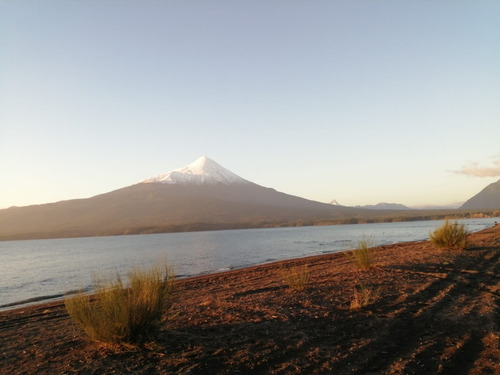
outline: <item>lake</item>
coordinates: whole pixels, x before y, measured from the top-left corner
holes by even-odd
[[[173,268],[177,277],[185,277],[245,267],[273,261],[350,250],[363,238],[369,238],[374,245],[423,240],[428,239],[429,233],[441,225],[444,221],[418,221],[413,222],[362,224],[325,226],[216,231],[101,237],[0,242],[0,310],[14,308],[31,303],[62,298],[64,293],[81,289],[90,290],[92,276],[97,274],[108,277],[125,272],[138,265],[147,266],[165,259]],[[496,218],[459,220],[471,233],[494,225]]]

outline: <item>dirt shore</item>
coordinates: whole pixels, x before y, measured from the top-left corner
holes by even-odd
[[[500,288],[500,225],[469,236],[471,244],[466,251],[436,250],[427,242],[396,244],[372,249],[375,266],[367,270],[360,270],[341,253],[293,260],[178,281],[179,294],[171,312],[172,316],[155,340],[136,348],[112,347],[92,342],[71,321],[60,302],[13,310],[0,313],[0,374],[319,374],[500,374],[499,326]],[[283,280],[279,270],[296,265],[308,265],[310,280],[303,291],[292,290]],[[351,309],[354,291],[359,284],[378,293],[377,301],[360,309]]]

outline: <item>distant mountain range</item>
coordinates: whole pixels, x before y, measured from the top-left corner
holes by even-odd
[[[355,206],[357,207],[366,209],[385,210],[410,210],[410,208],[404,205],[396,203],[390,203],[382,202],[375,205]]]
[[[465,202],[460,208],[463,209],[500,209],[500,179],[496,182],[492,183],[485,188],[480,192]]]
[[[425,218],[424,213],[409,210],[406,206],[386,203],[364,207],[344,207],[335,202],[328,204],[301,198],[258,185],[242,178],[208,158],[202,157],[186,167],[153,177],[131,186],[89,198],[22,207],[16,207],[0,210],[0,240],[115,235],[243,228],[325,224],[347,222],[391,220],[395,217],[399,218],[408,217]]]

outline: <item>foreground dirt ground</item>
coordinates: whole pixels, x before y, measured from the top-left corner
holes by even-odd
[[[342,254],[333,254],[271,264],[178,281],[179,293],[170,318],[156,339],[136,348],[111,347],[92,342],[72,323],[60,302],[0,313],[0,374],[319,374],[500,374],[499,324],[500,292],[499,288],[500,224],[493,228],[471,235],[469,249],[461,251],[436,250],[427,242],[397,244],[373,249],[375,266],[367,270],[360,270]],[[303,291],[292,290],[283,280],[280,270],[297,265],[307,265],[311,279]],[[379,294],[377,301],[360,309],[351,309],[354,291],[359,284]]]

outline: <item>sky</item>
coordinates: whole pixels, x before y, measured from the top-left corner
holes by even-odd
[[[186,165],[205,155],[242,177],[263,186],[313,200],[353,206],[389,202],[415,206],[463,202],[500,177],[500,1],[462,1],[274,0],[153,1],[107,0],[66,1],[0,0],[0,208],[90,197],[127,186]]]

